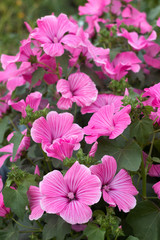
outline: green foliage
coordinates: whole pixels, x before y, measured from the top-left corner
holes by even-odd
[[[87,227],[86,227],[84,231],[84,235],[86,235],[88,239],[89,240],[98,240],[96,239],[100,240],[104,240],[105,232],[106,231],[100,228],[95,224],[89,223]]]
[[[103,140],[99,141],[98,148],[95,157],[98,159],[102,158],[105,155],[109,155],[113,156],[116,160],[117,162],[118,170],[124,168],[127,170],[133,171],[137,171],[139,169],[141,162],[141,149],[137,143],[132,139],[127,141],[120,136],[115,140],[107,140],[101,139]]]
[[[4,118],[0,120],[0,143],[4,142],[3,141],[4,135],[8,128],[9,128],[8,124],[9,122],[9,118],[10,117],[6,116]]]
[[[47,215],[45,219],[46,224],[45,225],[43,229],[42,238],[43,240],[47,240],[51,239],[55,237],[56,239],[57,240],[64,240],[66,235],[66,234],[70,233],[71,229],[70,225],[67,223],[60,217],[56,215]]]
[[[39,80],[42,80],[44,75],[45,71],[44,69],[39,67],[34,73],[33,73],[31,82],[31,86],[30,86],[32,90],[32,88]]]
[[[149,140],[149,136],[153,133],[153,121],[147,117],[146,117],[139,120],[138,120],[132,124],[131,123],[130,130],[131,128],[130,132],[131,130],[131,136],[136,138],[137,142],[141,145],[139,146],[144,146],[148,141]]]
[[[0,231],[0,239],[3,240],[17,240],[19,235],[19,232],[17,227],[13,227],[12,223],[11,225],[10,223],[5,229],[1,230]]]
[[[139,203],[138,203],[136,207],[131,211],[127,217],[127,223],[132,227],[135,238],[136,237],[140,240],[152,240],[150,239],[156,240],[160,239],[160,227],[159,229],[160,223],[160,210],[158,206],[154,203],[150,201],[144,201]]]
[[[10,142],[14,144],[12,157],[13,161],[15,157],[19,146],[21,142],[23,137],[25,136],[23,135],[22,135],[20,131],[17,131],[13,134],[15,135],[11,138]]]

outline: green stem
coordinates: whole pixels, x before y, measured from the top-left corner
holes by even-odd
[[[10,122],[15,130],[20,131],[14,123],[10,117],[9,118]]]
[[[16,219],[12,218],[13,221],[20,226],[24,228],[35,230],[39,230],[38,231],[40,230],[38,228],[34,228],[27,226],[24,225],[18,222]]]
[[[74,116],[75,119],[77,112],[77,104],[75,103]]]
[[[147,159],[150,160],[152,153],[154,143],[155,137],[155,133],[153,133],[153,136],[150,148],[149,153]],[[150,163],[151,162],[147,161],[145,169],[145,172],[147,175],[148,171],[148,167]]]
[[[42,65],[49,69],[55,74],[56,74],[56,70],[55,72],[51,67],[46,64],[42,62],[37,62],[37,63]]]
[[[59,70],[59,66],[57,62],[56,63],[56,73],[58,77],[58,79],[62,79],[61,78]]]
[[[145,170],[143,157],[143,153],[142,152],[142,157],[141,168],[142,182],[142,194],[144,198],[145,200],[146,198],[146,174]]]

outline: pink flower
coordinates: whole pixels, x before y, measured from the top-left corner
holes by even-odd
[[[96,141],[91,148],[90,152],[89,153],[89,157],[94,157],[97,150],[98,144],[98,142]]]
[[[113,139],[119,136],[128,126],[131,122],[130,118],[129,113],[131,109],[130,105],[128,105],[119,111],[115,113],[115,107],[112,103],[112,105],[103,106],[100,110],[93,114],[88,123],[88,126],[84,127],[84,133],[89,136],[85,136],[85,141],[90,144],[94,142],[101,136],[109,136],[109,139]]]
[[[36,175],[40,176],[40,171],[38,165],[36,165],[35,169],[34,174],[38,174]]]
[[[131,178],[127,171],[123,169],[121,169],[119,173],[114,177],[115,174],[117,169],[117,165],[116,161],[113,157],[106,155],[102,158],[102,163],[98,164],[99,165],[94,165],[90,167],[92,174],[98,176],[101,181],[102,185],[102,188],[103,198],[110,206],[114,207],[117,205],[120,211],[123,210],[124,212],[128,212],[135,207],[136,203],[136,200],[134,196],[138,194],[138,192],[134,186],[133,186]]]
[[[96,203],[100,200],[101,194],[101,190],[100,192],[101,185],[100,181],[97,176],[91,175],[90,169],[83,165],[81,165],[76,161],[73,166],[68,170],[64,177],[63,176],[60,171],[55,170],[45,175],[43,179],[40,183],[40,191],[44,197],[40,200],[41,208],[48,213],[57,214],[61,216],[65,221],[71,224],[80,224],[88,222],[92,216],[92,212],[89,206]]]
[[[10,208],[5,207],[2,193],[1,191],[0,196],[0,217],[6,217],[6,215],[10,212]]]
[[[160,27],[160,16],[157,20],[157,22],[156,22],[158,27]]]
[[[68,109],[72,107],[72,103],[75,102],[76,102],[77,105],[81,107],[88,106],[90,105],[96,100],[98,92],[94,83],[90,78],[89,76],[84,73],[74,73],[69,76],[68,81],[64,80],[65,79],[60,79],[57,84],[57,91],[61,93],[63,95],[62,96],[58,102],[57,104],[58,108],[63,109]]]
[[[71,34],[75,32],[77,28],[76,24],[74,24],[69,20],[65,14],[60,14],[57,18],[53,15],[51,15],[43,17],[37,21],[38,28],[37,28],[29,35],[33,38],[39,41],[41,44],[45,53],[50,56],[61,56],[64,52],[64,48],[62,44],[62,43],[72,47],[77,47],[78,43],[79,44],[80,40],[75,34]]]
[[[119,81],[119,80],[127,74],[128,74],[129,69],[130,70],[134,72],[139,72],[141,60],[137,57],[135,53],[131,51],[127,52],[118,53],[112,62],[110,62],[109,59],[100,58],[100,57],[95,60],[97,66],[101,66],[104,73],[108,75],[111,78]]]
[[[27,193],[28,198],[29,202],[29,205],[31,210],[31,214],[29,215],[29,219],[32,220],[36,220],[40,218],[43,214],[44,212],[41,207],[40,205],[40,201],[42,198],[42,194],[40,192],[38,187],[34,186],[30,186],[30,187]]]
[[[144,54],[144,57],[143,55],[145,61],[148,65],[153,67],[154,68],[160,69],[160,55],[159,57],[160,49],[160,45],[156,43],[154,43],[150,44],[146,49],[145,48],[146,54]]]
[[[134,48],[132,49],[138,50],[138,51],[147,47],[148,45],[149,47],[150,42],[156,39],[157,37],[157,35],[155,31],[152,31],[152,32],[148,38],[147,39],[143,36],[139,36],[137,32],[129,32],[125,29],[121,29],[122,33],[119,33],[118,36],[121,36],[127,39],[129,44]]]
[[[29,105],[33,110],[33,112],[37,111],[39,107],[42,97],[42,94],[39,92],[34,92],[32,93],[27,96],[25,102],[23,99],[17,102],[14,102],[11,100],[8,101],[8,104],[11,105],[13,109],[22,113],[22,117],[25,118],[27,115],[26,111],[26,107]]]
[[[160,181],[158,182],[152,186],[152,187],[157,195],[158,195],[159,200],[160,198]]]
[[[41,143],[42,145],[43,150],[47,153],[48,156],[56,158],[62,160],[66,157],[71,157],[73,150],[77,150],[80,146],[79,142],[83,139],[83,131],[81,127],[77,124],[73,124],[73,115],[69,113],[63,113],[59,114],[54,111],[52,111],[47,114],[46,119],[43,117],[41,117],[35,121],[34,120],[33,126],[31,130],[31,135],[33,140],[38,143]]]
[[[111,94],[98,94],[98,96],[95,102],[90,105],[91,106],[86,106],[81,108],[81,112],[82,114],[91,113],[97,112],[100,108],[106,105],[109,105],[114,104],[115,108],[115,112],[119,110],[122,106],[122,102],[123,96],[118,96]]]
[[[160,164],[149,164],[148,169],[149,169],[148,174],[149,176],[154,177],[160,177]],[[145,166],[146,166],[146,163],[148,156],[143,150],[143,158]]]
[[[157,84],[156,84],[153,86],[149,88],[146,88],[144,89],[145,93],[141,96],[144,97],[149,97],[148,100],[144,101],[143,104],[145,105],[149,105],[153,107],[159,107],[160,105],[160,83],[159,83]]]
[[[92,15],[101,16],[105,10],[105,7],[110,4],[111,1],[109,0],[88,0],[88,3],[85,4],[85,6],[79,6],[79,15]]]
[[[0,174],[0,192],[1,192],[3,188],[3,184],[2,177]]]
[[[0,158],[0,166],[1,168],[7,158],[10,157],[10,161],[12,162],[17,160],[18,159],[19,159],[22,154],[22,151],[27,150],[29,148],[30,144],[30,137],[28,137],[26,136],[27,132],[27,129],[22,132],[22,133],[24,136],[19,146],[15,157],[14,160],[12,159],[13,151],[14,144],[12,143],[9,144],[1,148],[0,147],[0,152],[5,153],[7,154],[2,155]],[[14,134],[14,132],[13,132],[8,135],[7,140],[9,142],[13,136]]]

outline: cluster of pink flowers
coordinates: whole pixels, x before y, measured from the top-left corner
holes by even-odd
[[[88,25],[86,29],[79,26],[77,21],[62,14],[57,17],[53,14],[37,19],[37,26],[34,30],[26,23],[29,33],[29,37],[21,42],[19,52],[14,56],[2,55],[1,60],[3,71],[0,71],[0,83],[5,87],[0,93],[0,118],[9,112],[15,113],[23,120],[30,118],[22,132],[23,136],[13,160],[14,143],[10,142],[16,129],[8,135],[7,140],[9,144],[0,148],[0,167],[2,167],[8,157],[11,163],[17,161],[30,146],[30,141],[41,146],[43,152],[50,160],[54,158],[60,160],[62,164],[66,158],[70,159],[80,147],[89,144],[93,144],[88,156],[93,158],[97,150],[99,138],[109,139],[115,139],[121,135],[132,122],[131,115],[133,108],[131,103],[124,104],[124,95],[131,97],[127,88],[120,96],[111,91],[107,84],[113,80],[119,84],[122,79],[127,84],[131,72],[136,74],[140,71],[148,76],[152,68],[160,69],[160,59],[158,55],[160,51],[160,45],[154,42],[158,36],[146,19],[146,14],[139,11],[130,4],[131,0],[89,0],[85,5],[79,7],[79,16],[85,15],[85,20]],[[99,164],[88,167],[76,161],[63,176],[60,170],[54,170],[44,174],[43,180],[39,182],[39,186],[30,186],[27,193],[31,212],[29,220],[37,220],[45,213],[60,215],[67,222],[71,224],[83,224],[92,219],[92,211],[91,206],[99,202],[102,194],[105,205],[118,208],[126,213],[135,207],[137,191],[128,172],[122,168],[116,175],[117,163],[113,156],[104,155]],[[153,86],[143,89],[141,97],[145,99],[142,101],[143,107],[150,106],[149,118],[160,127],[160,82]],[[126,48],[112,57],[112,46],[94,46],[92,37],[101,36],[101,24],[107,33],[108,37],[125,42]],[[147,174],[156,177],[160,177],[160,165],[150,163]],[[4,205],[2,192],[0,194],[0,216],[5,217],[11,210]],[[104,19],[102,15],[110,11],[115,17],[114,23],[109,19]],[[67,70],[62,65],[60,60],[66,53],[68,57]],[[50,112],[33,120],[31,115],[35,116],[36,112],[42,112],[46,109]],[[22,95],[15,95],[18,87],[24,87],[28,91]],[[160,181],[152,187],[160,199]],[[79,115],[87,119],[84,123],[80,123]],[[133,89],[134,93],[141,94],[140,89]],[[28,108],[33,109],[32,114],[28,116]],[[147,157],[143,151],[145,165],[147,161]],[[135,31],[128,31],[130,26],[134,27]],[[36,173],[41,174],[36,166]],[[156,26],[160,26],[159,18]],[[35,83],[34,77],[38,75]],[[144,116],[142,111],[140,117]],[[37,86],[38,90],[34,91]],[[136,108],[140,108],[140,104]]]
[[[102,159],[102,163],[90,167],[90,169],[83,165],[81,165],[77,162],[68,170],[64,177],[59,171],[55,170],[45,175],[39,185],[39,188],[35,186],[30,186],[28,193],[31,211],[30,220],[37,220],[43,215],[44,211],[51,214],[56,214],[60,215],[63,219],[69,223],[74,224],[82,224],[88,222],[92,216],[92,212],[89,206],[93,205],[99,201],[101,196],[101,190],[102,192],[104,201],[108,203],[112,207],[118,206],[119,210],[126,212],[135,207],[136,203],[134,196],[138,194],[138,192],[134,186],[133,186],[131,178],[127,172],[123,169],[114,177],[116,172],[117,166],[116,160],[112,157],[105,155]]]

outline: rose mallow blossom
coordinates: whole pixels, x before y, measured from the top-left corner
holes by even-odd
[[[68,81],[63,79],[60,79],[57,84],[57,92],[60,92],[62,95],[57,104],[58,108],[63,109],[68,109],[72,107],[72,103],[75,102],[78,106],[82,107],[91,105],[96,99],[98,94],[98,92],[94,83],[90,78],[89,76],[84,73],[74,73],[69,76]]]
[[[41,208],[48,213],[53,214],[57,214],[61,216],[65,221],[71,224],[82,224],[87,222],[91,219],[92,215],[92,211],[90,206],[96,203],[100,200],[101,194],[101,185],[100,181],[98,177],[94,175],[92,175],[90,169],[85,166],[78,163],[77,160],[67,172],[63,178],[63,176],[60,171],[55,170],[45,175],[39,185],[40,187],[40,191],[43,196],[40,202]]]
[[[81,108],[81,112],[82,114],[91,113],[97,112],[100,108],[106,105],[109,105],[114,104],[115,108],[115,111],[118,111],[122,105],[123,104],[121,100],[123,99],[123,96],[118,96],[111,94],[98,94],[98,96],[95,102],[90,105],[91,106],[86,106]]]
[[[10,157],[10,161],[13,162],[14,160],[14,162],[18,160],[22,154],[23,151],[28,149],[30,145],[30,137],[26,136],[27,134],[27,129],[25,129],[25,130],[21,132],[24,135],[20,144],[17,150],[17,152],[14,159],[12,157],[13,153],[13,149],[14,145],[15,144],[11,143],[1,148],[0,147],[0,152],[5,154],[0,157],[0,166],[1,168],[7,158]],[[13,132],[8,135],[7,140],[9,142],[13,136],[14,134],[14,132]]]
[[[131,177],[130,176],[127,172],[126,170],[122,169],[119,171],[119,173],[115,176],[117,168],[117,164],[115,159],[111,156],[105,155],[102,159],[102,163],[98,164],[99,165],[94,165],[90,167],[92,174],[98,176],[101,181],[102,184],[102,188],[103,198],[109,205],[113,207],[118,206],[119,210],[121,211],[128,212],[135,207],[136,204],[136,200],[134,196],[138,194],[137,190],[132,183]]]
[[[77,25],[72,23],[65,14],[61,14],[57,17],[53,15],[50,15],[43,17],[37,21],[38,28],[35,28],[30,35],[33,38],[39,41],[41,44],[45,53],[50,56],[61,56],[64,52],[64,48],[63,44],[68,46],[75,47],[79,44],[80,40],[74,33],[76,32],[77,26]]]
[[[160,199],[160,181],[158,182],[155,184],[154,184],[152,188],[153,188],[156,194],[157,194],[159,199]]]
[[[89,136],[85,136],[85,141],[89,144],[93,143],[94,142],[101,136],[109,136],[109,139],[113,139],[119,136],[128,126],[131,122],[131,120],[129,114],[131,107],[132,106],[128,105],[119,111],[115,113],[115,107],[112,103],[112,105],[103,106],[100,110],[93,114],[91,118],[88,123],[88,126],[84,127],[84,133]]]
[[[25,118],[27,115],[26,111],[26,107],[29,105],[33,110],[33,112],[37,111],[39,107],[42,97],[42,94],[39,92],[34,92],[32,93],[27,96],[25,102],[23,99],[17,102],[15,102],[11,100],[8,101],[8,104],[12,106],[13,109],[22,113],[22,117]]]
[[[6,217],[6,215],[10,213],[10,208],[5,207],[2,193],[1,191],[0,196],[0,217]]]
[[[153,86],[149,88],[145,88],[144,91],[145,93],[141,96],[144,97],[149,97],[148,100],[144,101],[143,104],[145,105],[149,105],[153,107],[160,107],[160,83],[156,84]]]
[[[70,158],[72,156],[73,150],[77,150],[80,146],[80,142],[83,138],[83,131],[81,127],[77,124],[73,124],[74,119],[72,114],[65,112],[67,113],[62,113],[58,114],[56,111],[52,111],[47,114],[46,119],[43,117],[41,117],[33,122],[33,126],[31,129],[31,136],[33,140],[37,143],[41,143],[43,151],[45,151],[49,157],[53,157],[62,160],[66,157]]]

